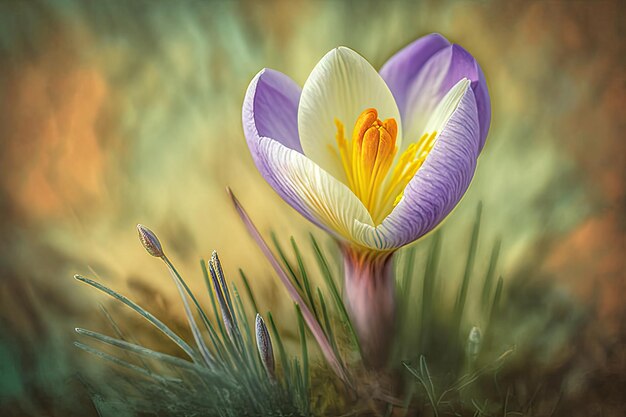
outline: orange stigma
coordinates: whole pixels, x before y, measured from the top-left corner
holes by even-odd
[[[412,177],[422,164],[434,144],[436,133],[426,134],[416,143],[411,144],[400,156],[393,172],[389,175],[394,159],[398,151],[396,144],[398,129],[395,119],[391,118],[381,121],[378,117],[378,111],[373,108],[368,108],[361,113],[356,121],[350,142],[345,138],[344,127],[340,120],[335,120],[337,131],[336,138],[341,162],[346,175],[348,185],[369,211],[375,224],[379,225],[400,200],[404,189]]]

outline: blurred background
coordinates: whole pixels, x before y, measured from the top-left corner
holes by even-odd
[[[421,35],[438,31],[476,56],[487,77],[493,108],[492,127],[470,191],[445,225],[442,275],[458,276],[465,263],[464,250],[478,202],[483,201],[483,218],[477,268],[484,268],[494,240],[503,239],[498,273],[519,287],[548,288],[586,318],[578,339],[561,344],[544,355],[541,367],[555,370],[572,385],[564,402],[584,404],[586,415],[620,415],[626,367],[624,290],[626,146],[624,141],[626,96],[624,23],[626,14],[621,2],[436,1],[390,2],[301,0],[295,1],[0,1],[0,389],[0,415],[96,415],[80,375],[103,372],[104,364],[73,347],[75,326],[105,329],[99,302],[123,318],[127,312],[72,278],[77,273],[93,277],[132,298],[184,333],[183,311],[165,269],[140,246],[134,226],[139,222],[152,228],[193,289],[202,289],[199,259],[218,249],[229,278],[238,282],[238,267],[246,271],[263,308],[279,312],[291,306],[267,263],[241,225],[224,190],[230,185],[264,234],[274,229],[286,242],[290,235],[303,239],[312,231],[332,251],[332,242],[279,199],[258,174],[247,149],[241,126],[241,104],[249,81],[263,66],[281,70],[302,85],[315,64],[327,51],[339,45],[351,46],[378,68],[395,52]],[[124,325],[143,329],[137,338],[157,349],[175,351],[143,322],[128,318]],[[509,303],[521,303],[519,318],[546,308],[542,303],[518,299],[533,292],[519,290],[521,296],[508,292]],[[556,324],[568,322],[568,313],[551,319]],[[514,342],[525,343],[523,331]]]

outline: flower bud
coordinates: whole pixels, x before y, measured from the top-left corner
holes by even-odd
[[[467,341],[466,350],[468,358],[472,362],[476,360],[480,351],[481,343],[481,333],[479,327],[473,326],[469,333]]]
[[[258,314],[256,315],[255,330],[257,346],[261,360],[271,380],[275,379],[275,365],[272,345],[269,333],[262,317]]]
[[[152,231],[146,227],[138,223],[137,227],[139,238],[142,244],[148,253],[153,256],[160,258],[164,256],[164,252],[158,239]]]

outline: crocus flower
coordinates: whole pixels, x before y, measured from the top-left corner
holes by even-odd
[[[336,48],[326,54],[315,67],[302,88],[286,75],[272,69],[263,69],[250,82],[243,105],[243,123],[245,135],[254,161],[262,175],[280,196],[306,218],[331,234],[340,242],[344,255],[346,300],[366,355],[372,363],[385,361],[395,309],[390,261],[393,251],[420,238],[433,229],[452,211],[467,189],[475,171],[477,159],[484,145],[490,122],[490,102],[484,76],[476,61],[468,52],[437,34],[431,34],[413,42],[388,60],[378,72],[359,54],[345,47]]]

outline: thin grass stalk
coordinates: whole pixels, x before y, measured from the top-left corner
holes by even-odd
[[[235,285],[233,284],[233,289],[234,303],[236,310],[236,312],[239,316],[239,321],[242,325],[244,330],[243,335],[245,335],[246,339],[243,344],[246,357],[251,369],[252,369],[257,377],[261,377],[261,370],[259,361],[256,360],[257,356],[255,346],[255,339],[245,314],[245,310],[238,291]]]
[[[403,364],[408,371],[415,377],[423,388],[431,405],[435,417],[439,417],[438,404],[435,399],[435,395],[434,388],[431,377],[425,362],[423,354],[420,358],[420,370],[419,372],[404,361]]]
[[[312,294],[310,282],[308,278],[302,257],[299,249],[293,237],[289,238],[295,255],[299,270],[304,286],[305,293],[308,299],[310,306],[317,321],[320,322],[320,318],[317,311],[314,298]]]
[[[360,356],[361,356],[361,348],[358,336],[349,316],[341,295],[336,285],[327,261],[320,248],[316,240],[312,234],[310,234],[311,241],[323,276],[333,298],[335,304],[340,314],[340,318],[348,327],[351,338]]]
[[[235,362],[239,356],[236,347],[231,343],[227,343],[231,340],[223,324],[223,320],[220,320],[220,314],[218,313],[217,306],[216,296],[209,278],[209,273],[207,268],[208,262],[204,260],[201,260],[202,271],[214,314],[221,337],[221,339],[215,335],[215,340],[224,350],[222,357],[226,359],[226,355],[232,366],[235,366],[234,360]]]
[[[272,231],[270,233],[271,239],[278,254],[282,262],[293,282],[296,284],[300,291],[303,291],[303,287],[298,277],[287,258],[285,253],[275,233]]]
[[[108,345],[123,349],[128,352],[151,359],[155,360],[188,370],[203,374],[210,372],[204,367],[198,366],[192,362],[173,356],[166,354],[120,339],[113,338],[100,333],[80,328],[76,328],[75,331],[79,334]]]
[[[226,347],[219,338],[211,322],[196,298],[182,277],[168,259],[164,259],[170,270],[170,273],[174,273],[177,279],[174,281],[180,283],[194,304],[209,334],[209,338],[222,362],[223,363],[219,363],[213,359],[213,367],[223,367],[227,364],[225,363],[229,361],[231,366],[235,365],[232,360],[227,359],[225,352]],[[203,276],[206,272],[206,268],[203,261],[201,265],[203,272]],[[213,308],[216,315],[217,313],[214,300],[212,299]],[[202,341],[204,341],[200,334],[200,336]],[[226,340],[225,335],[223,340]],[[205,275],[205,282],[207,279]]]
[[[488,326],[493,322],[493,320],[499,309],[500,300],[502,295],[503,285],[503,278],[499,277],[491,306],[489,319]]]
[[[321,290],[317,287],[318,296],[320,303],[323,318],[327,336],[338,358],[342,359],[341,358],[338,347],[332,327],[324,298]]]
[[[280,357],[281,364],[283,371],[284,379],[287,386],[291,383],[290,377],[291,373],[289,362],[282,340],[278,331],[271,312],[267,312],[267,316],[269,320],[272,331],[274,335],[274,339],[278,348]]]
[[[109,361],[118,365],[126,368],[150,378],[155,380],[162,384],[166,384],[168,380],[159,375],[153,373],[145,369],[102,351],[93,348],[80,342],[75,341],[74,345],[79,348],[96,356]]]
[[[106,308],[101,304],[99,306],[101,311],[117,336],[119,340],[127,341],[127,337],[124,334],[121,329]],[[139,358],[144,368],[151,371],[149,364],[140,356]],[[135,338],[131,336],[130,341],[137,345],[138,344]],[[75,330],[80,334],[79,330],[77,327]]]
[[[187,299],[185,289],[190,295],[191,292],[178,273],[169,259],[164,255],[162,258],[166,265],[173,280],[176,285],[183,304],[190,328],[191,328],[193,337],[200,352],[205,362],[208,367],[213,367],[215,360],[210,352],[198,327]],[[192,297],[198,310],[203,313],[201,308],[193,296]]]
[[[177,335],[163,323],[153,315],[126,297],[93,280],[79,275],[75,275],[74,278],[91,286],[99,290],[120,301],[135,311],[147,320],[158,329],[167,336],[175,343],[195,362],[201,362],[202,360],[198,355],[181,337]]]
[[[309,410],[308,411],[309,400],[308,402],[310,384],[309,379],[309,369],[308,348],[306,338],[305,325],[304,320],[300,306],[296,305],[296,310],[298,318],[299,332],[300,336],[300,340],[302,351],[302,377],[303,393],[306,397],[304,403],[306,410],[307,415]]]
[[[488,269],[485,277],[481,299],[481,304],[483,307],[483,312],[487,312],[489,304],[490,306],[489,300],[493,286],[493,281],[501,247],[501,241],[498,237],[495,242],[491,254]]]
[[[422,293],[422,307],[420,319],[421,320],[420,331],[420,352],[425,352],[430,342],[430,333],[432,329],[430,325],[433,314],[433,302],[435,283],[437,278],[440,252],[441,252],[441,230],[435,232],[429,252],[424,273]]]
[[[239,268],[239,271],[242,281],[244,284],[246,291],[248,297],[252,304],[253,308],[255,312],[258,312],[259,310],[257,303],[250,285],[248,280],[243,270]]]
[[[414,266],[415,262],[416,252],[415,245],[406,249],[403,253],[405,257],[404,266],[404,274],[402,284],[402,288],[405,294],[409,295],[414,275]]]
[[[472,274],[478,244],[478,240],[480,228],[482,208],[482,203],[479,203],[473,228],[469,247],[467,259],[462,282],[455,306],[454,312],[453,331],[457,338],[460,334],[461,322],[466,302],[467,295]]]

